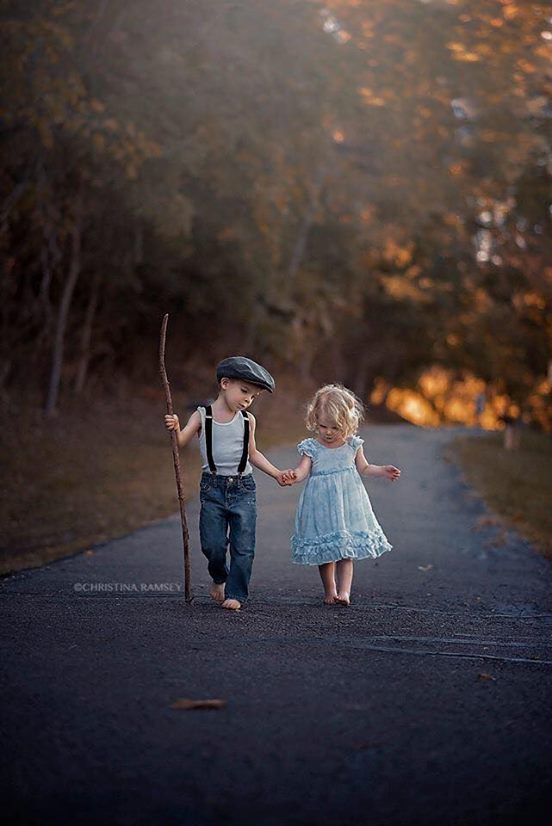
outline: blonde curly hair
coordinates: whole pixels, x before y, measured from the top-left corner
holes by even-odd
[[[364,409],[362,404],[352,391],[339,384],[328,384],[318,389],[307,407],[307,412],[305,420],[307,429],[311,431],[316,431],[318,427],[318,419],[320,415],[327,415],[330,420],[334,422],[346,439],[355,434],[364,417]]]

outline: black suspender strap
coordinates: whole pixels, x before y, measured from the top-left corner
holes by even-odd
[[[247,462],[248,458],[249,438],[249,421],[248,414],[242,410],[241,412],[244,419],[244,440],[242,456],[240,462],[238,469],[238,474],[242,474],[245,469]]]
[[[212,426],[213,418],[211,405],[205,407],[205,438],[207,457],[209,467],[212,473],[216,474],[216,466],[213,459],[212,450]]]
[[[216,474],[216,466],[214,462],[212,450],[213,439],[212,435],[213,421],[212,407],[210,405],[205,407],[205,439],[207,458],[210,469],[212,473]],[[248,460],[249,438],[249,419],[246,411],[241,411],[244,421],[244,438],[242,456],[238,468],[238,474],[242,474],[245,469]]]

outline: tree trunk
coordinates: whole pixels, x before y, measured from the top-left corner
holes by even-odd
[[[141,265],[144,259],[144,231],[141,223],[135,228],[134,235],[133,266],[135,267]]]
[[[518,421],[513,421],[506,424],[504,432],[504,448],[507,450],[517,450],[520,446],[520,433]]]
[[[294,283],[298,271],[303,259],[306,247],[308,236],[314,220],[315,215],[319,205],[319,200],[320,194],[326,175],[326,170],[325,166],[321,166],[317,173],[312,187],[309,201],[293,250],[288,269],[287,277],[290,284]]]
[[[301,356],[301,359],[298,366],[300,380],[305,386],[309,385],[312,379],[312,366],[314,357],[310,349],[305,348],[305,349]]]
[[[317,172],[312,186],[309,200],[292,253],[287,272],[287,282],[292,288],[304,257],[308,238],[319,204],[320,195],[326,175],[326,166],[322,163]],[[311,374],[313,355],[308,352],[307,340],[304,341],[305,346],[298,367],[301,381],[308,384],[311,379]]]
[[[53,319],[52,304],[50,296],[50,290],[54,274],[58,267],[62,256],[59,247],[53,218],[46,215],[43,219],[43,235],[40,258],[42,274],[38,296],[37,312],[43,316],[42,329],[37,339],[36,350],[41,351],[44,347],[49,345]]]
[[[83,220],[82,195],[78,195],[76,204],[74,225],[72,233],[71,256],[68,275],[64,285],[56,321],[56,326],[47,396],[44,411],[46,417],[52,417],[57,412],[57,408],[63,363],[65,335],[73,293],[81,270],[82,226]]]
[[[368,348],[359,347],[360,354],[356,363],[355,375],[350,377],[351,386],[357,396],[364,405],[368,403],[369,384],[368,380],[371,375],[370,367],[372,358]]]
[[[79,363],[74,386],[75,394],[79,395],[82,393],[87,377],[91,354],[91,350],[92,330],[98,303],[99,294],[100,276],[99,271],[93,276],[91,291],[83,325],[81,336]]]

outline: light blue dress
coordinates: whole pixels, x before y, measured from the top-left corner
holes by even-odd
[[[373,512],[369,498],[355,463],[355,456],[364,439],[352,435],[340,448],[327,448],[312,437],[304,440],[297,445],[298,453],[311,457],[312,467],[298,504],[295,522],[295,531],[291,539],[292,561],[297,564],[318,565],[343,559],[375,558],[392,548],[384,534]]]

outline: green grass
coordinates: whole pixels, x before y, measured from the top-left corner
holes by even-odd
[[[511,526],[534,543],[547,558],[552,559],[552,437],[548,434],[526,431],[521,434],[520,448],[516,450],[505,450],[503,446],[503,433],[493,433],[480,437],[462,437],[454,441],[450,448],[452,455],[460,464],[468,481],[482,496],[490,507]]]

